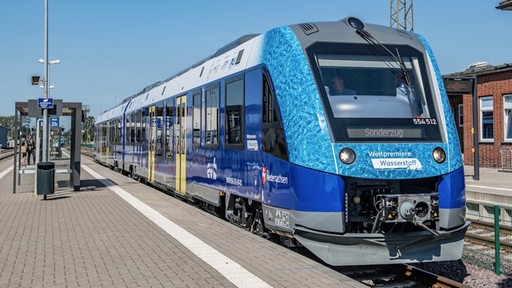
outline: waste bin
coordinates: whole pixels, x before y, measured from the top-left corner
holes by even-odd
[[[44,195],[44,199],[46,199],[46,195],[54,193],[55,171],[55,162],[39,162],[37,165],[37,180],[36,195]]]

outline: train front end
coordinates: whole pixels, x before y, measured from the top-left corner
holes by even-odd
[[[375,25],[366,25],[354,17],[337,22],[312,23],[279,28],[267,32],[263,47],[263,60],[271,74],[282,117],[290,164],[277,163],[267,164],[275,170],[266,172],[268,178],[277,175],[276,168],[285,185],[270,184],[263,196],[265,223],[273,229],[291,233],[303,245],[330,265],[355,265],[423,262],[454,260],[461,258],[465,231],[469,224],[465,219],[465,190],[463,164],[455,125],[441,77],[431,50],[424,39],[412,33]],[[282,217],[286,212],[286,226]]]

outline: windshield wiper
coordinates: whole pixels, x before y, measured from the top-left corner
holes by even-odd
[[[360,29],[356,29],[356,33],[375,49],[375,54],[379,56],[391,56],[394,62],[398,64],[398,69],[399,67],[400,74],[405,81],[408,87],[411,87],[412,82],[411,82],[409,74],[406,67],[405,63],[398,50],[396,47],[396,55],[391,51],[383,44],[367,31],[362,28],[358,28]],[[397,67],[390,66],[390,68],[397,71]]]
[[[394,72],[400,75],[400,78],[404,80],[406,85],[404,93],[407,97],[413,115],[417,115],[418,109],[410,76],[404,61],[399,52],[398,48],[396,48],[396,54],[394,53],[372,35],[368,31],[364,30],[364,25],[359,19],[352,17],[347,19],[348,24],[355,29],[357,34],[366,41],[369,45],[369,49],[374,51],[375,55],[385,57],[390,57],[397,65],[392,65],[386,61],[385,62],[388,67]]]

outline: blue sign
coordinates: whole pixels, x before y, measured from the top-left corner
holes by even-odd
[[[53,102],[53,98],[38,98],[38,108],[45,109],[52,109],[54,105]]]
[[[50,118],[50,127],[59,127],[59,118]]]

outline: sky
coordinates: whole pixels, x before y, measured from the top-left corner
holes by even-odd
[[[61,60],[60,64],[50,65],[50,84],[56,87],[50,90],[50,97],[68,102],[79,102],[90,107],[90,115],[96,117],[104,111],[155,82],[166,79],[212,54],[219,48],[245,34],[262,33],[272,28],[292,24],[319,21],[334,21],[353,16],[365,22],[390,26],[390,0],[314,0],[265,0],[251,1],[229,0],[185,0],[181,1],[163,0],[49,0],[49,60]],[[512,12],[495,9],[500,0],[417,0],[413,2],[414,22],[414,31],[426,38],[433,50],[442,74],[462,71],[475,61],[485,61],[492,65],[512,63]],[[15,102],[21,102],[44,97],[43,89],[31,85],[31,75],[44,76],[44,65],[38,63],[38,59],[44,58],[44,0],[0,0],[0,116],[14,115]]]

